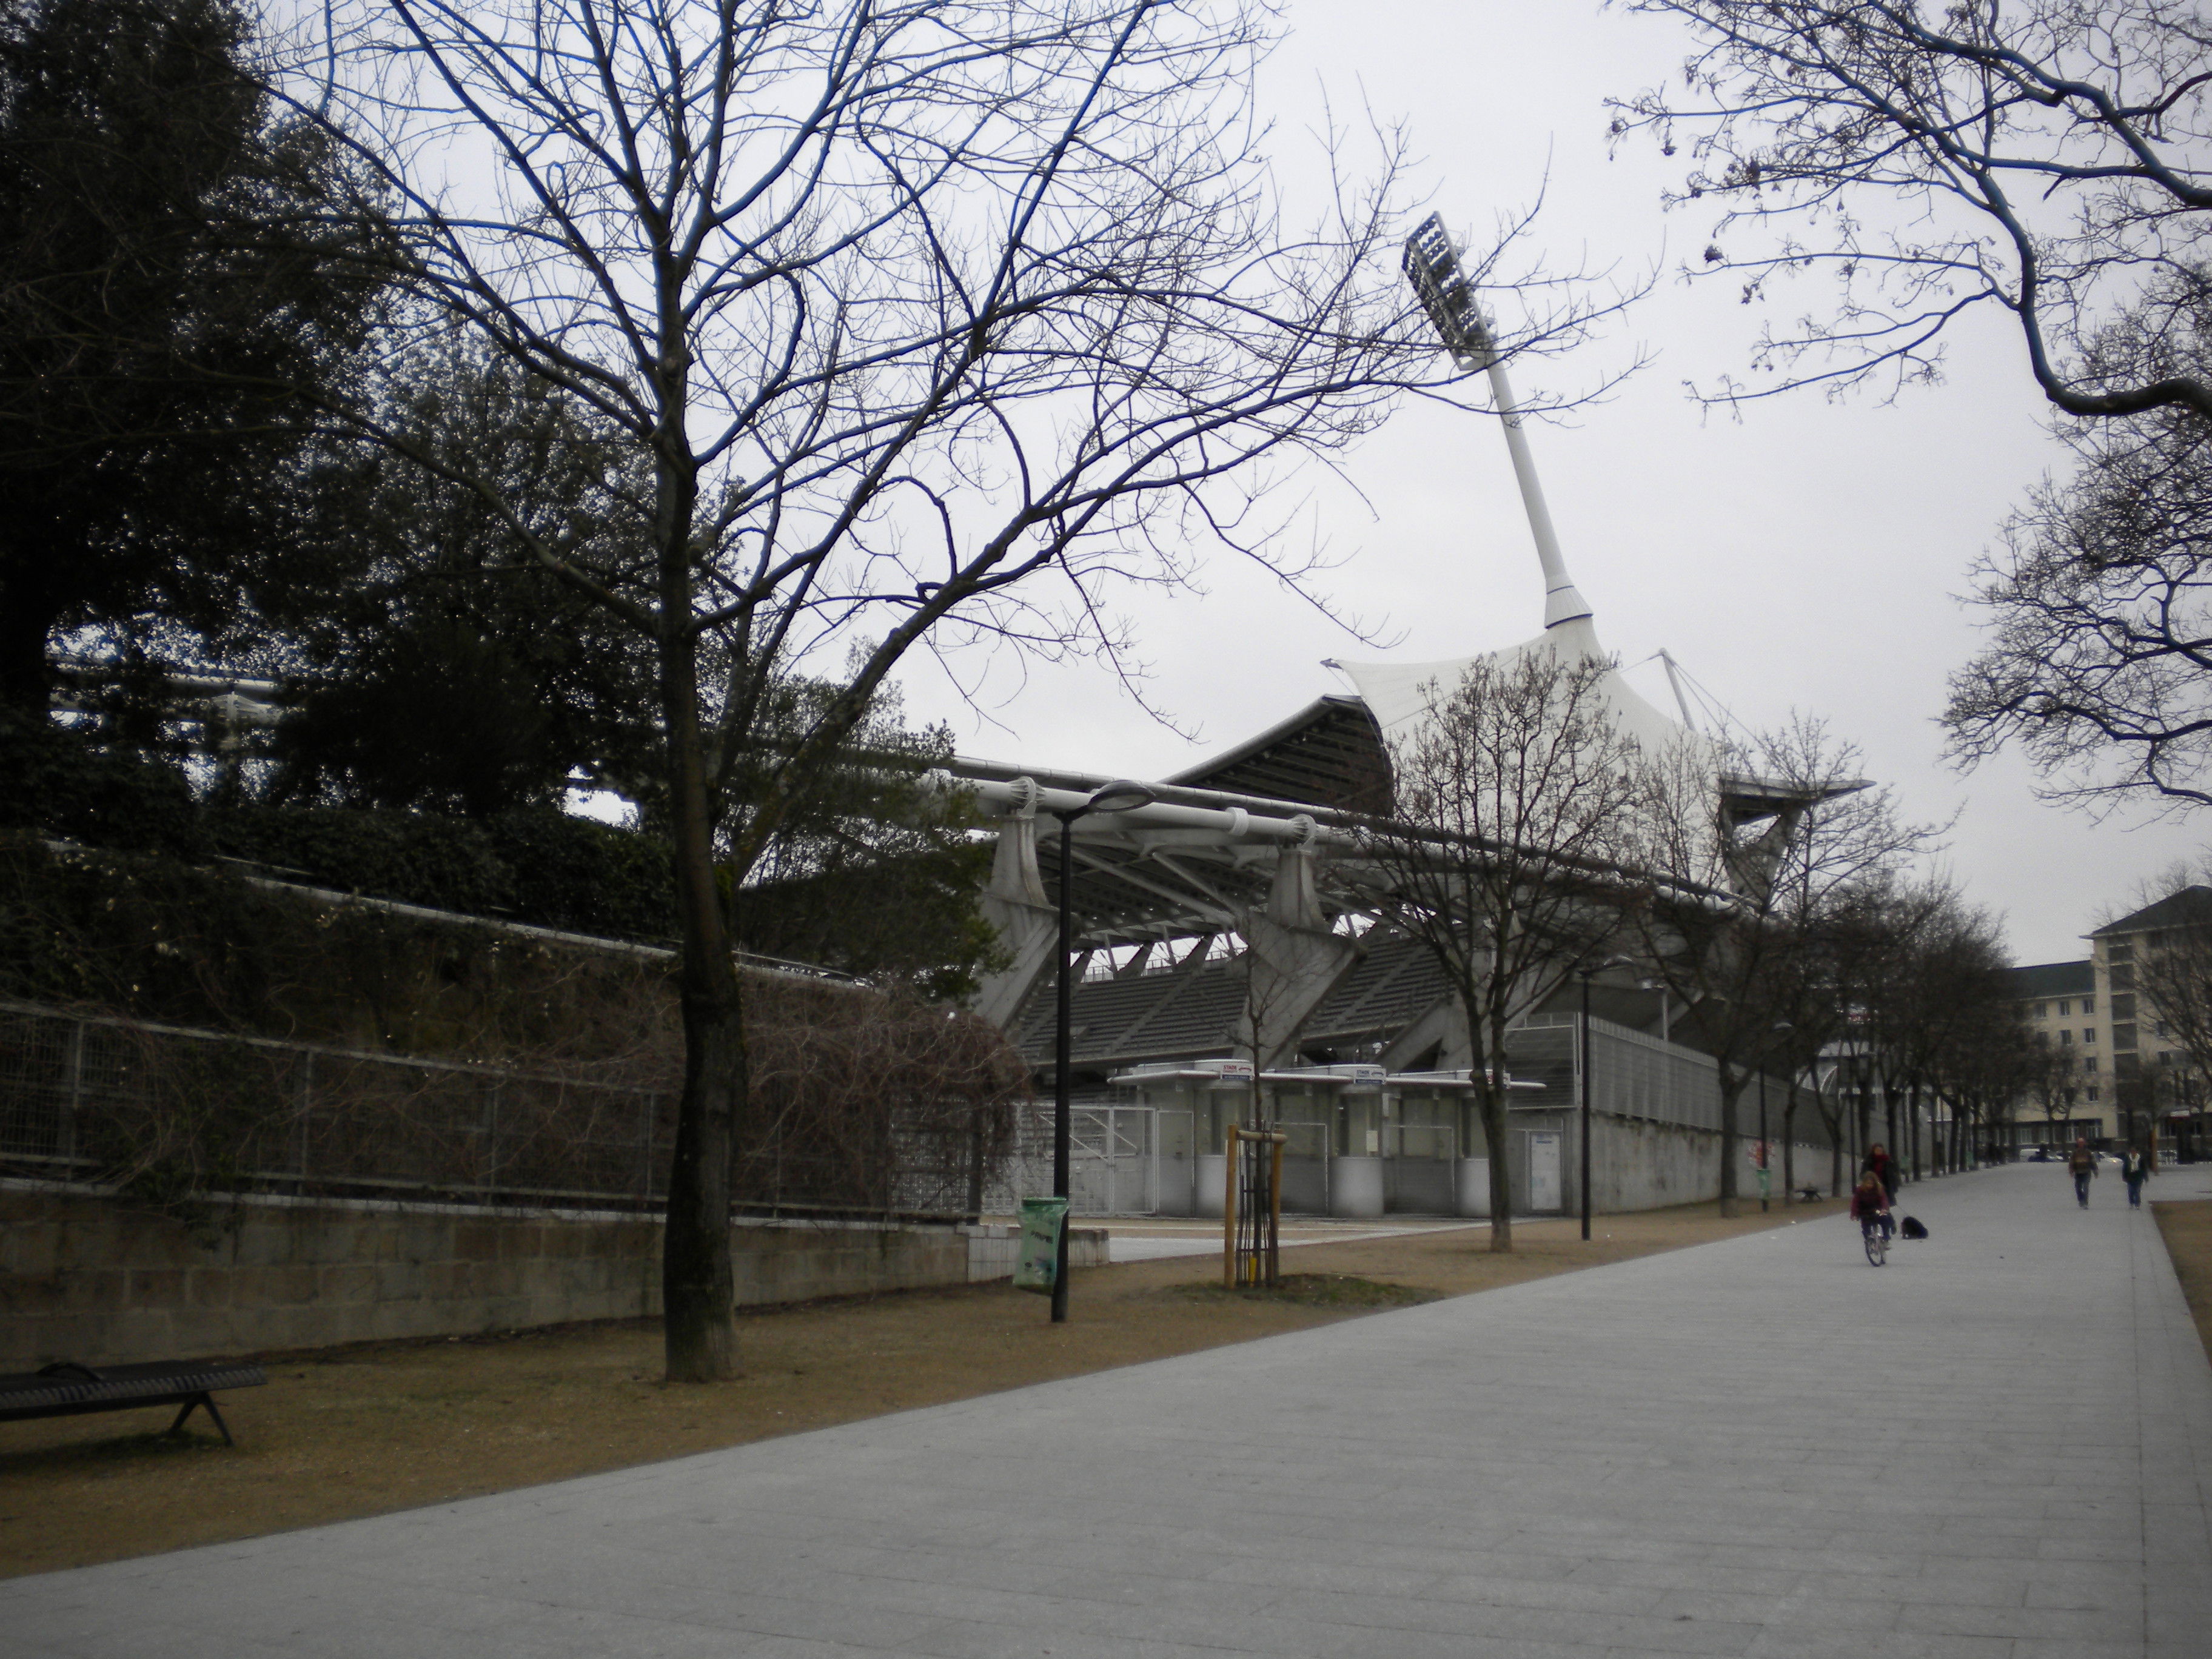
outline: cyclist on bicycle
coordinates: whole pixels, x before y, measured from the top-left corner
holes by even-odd
[[[1872,1223],[1879,1223],[1885,1242],[1891,1237],[1893,1225],[1890,1200],[1881,1176],[1870,1168],[1862,1171],[1860,1181],[1851,1195],[1850,1216],[1862,1224],[1863,1231]]]

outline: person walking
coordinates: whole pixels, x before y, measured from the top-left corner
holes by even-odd
[[[1888,1203],[1893,1206],[1900,1178],[1900,1172],[1897,1164],[1888,1153],[1884,1143],[1874,1143],[1869,1147],[1862,1170],[1873,1173],[1880,1182]]]
[[[2095,1155],[2090,1149],[2085,1137],[2078,1137],[2068,1159],[2068,1169],[2073,1178],[2078,1204],[2084,1208],[2087,1207],[2090,1182],[2097,1173]]]
[[[2126,1187],[2130,1208],[2140,1208],[2142,1182],[2150,1172],[2147,1156],[2142,1149],[2130,1146],[2123,1154],[2123,1176]]]

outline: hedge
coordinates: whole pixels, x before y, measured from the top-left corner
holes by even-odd
[[[661,942],[674,935],[670,855],[665,845],[647,835],[575,817],[550,806],[520,808],[484,822],[407,811],[255,804],[226,806],[198,799],[180,772],[158,762],[101,750],[64,729],[0,715],[0,829],[28,830],[106,850],[204,860],[220,856],[264,867],[283,877],[354,894],[586,933]]]

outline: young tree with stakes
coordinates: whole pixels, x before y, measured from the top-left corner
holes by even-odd
[[[637,568],[603,569],[556,516],[365,419],[356,428],[483,496],[530,557],[651,642],[679,915],[687,1058],[664,1251],[668,1376],[682,1381],[734,1375],[729,1152],[748,1101],[742,999],[717,880],[742,884],[908,651],[978,640],[1111,649],[1115,585],[1187,580],[1200,545],[1224,545],[1297,585],[1311,568],[1285,560],[1263,501],[1276,467],[1334,451],[1373,427],[1408,386],[1449,393],[1451,377],[1421,348],[1382,260],[1396,210],[1394,152],[1372,185],[1338,184],[1310,228],[1285,228],[1249,108],[1250,65],[1267,42],[1263,9],[1102,0],[1036,9],[961,0],[742,7],[732,0],[339,0],[301,36],[289,94],[378,172],[411,253],[404,275],[431,310],[590,410],[647,468],[653,493]],[[839,693],[770,758],[754,742],[764,709],[800,665],[858,643]],[[1565,343],[1593,313],[1571,297],[1506,345]],[[726,818],[723,783],[742,763],[753,769],[744,811]]]

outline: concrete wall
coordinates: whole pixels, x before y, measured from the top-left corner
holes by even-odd
[[[1593,1119],[1593,1206],[1600,1212],[1631,1212],[1710,1200],[1719,1196],[1719,1136],[1711,1131],[1599,1115]],[[1576,1129],[1571,1123],[1566,1138],[1571,1156]],[[1566,1184],[1571,1190],[1575,1176],[1571,1173]],[[1748,1181],[1756,1176],[1747,1169]]]
[[[239,1205],[237,1229],[208,1246],[175,1221],[101,1197],[24,1186],[0,1192],[0,1370],[21,1371],[63,1358],[93,1364],[321,1346],[367,1340],[465,1334],[586,1320],[659,1314],[659,1224],[641,1217],[253,1198]],[[824,1297],[963,1284],[1011,1273],[1012,1242],[983,1230],[783,1222],[742,1224],[735,1259],[738,1305],[757,1306]],[[1105,1235],[1079,1231],[1070,1240],[1076,1266],[1105,1261]]]
[[[1719,1133],[1713,1131],[1615,1117],[1601,1113],[1594,1115],[1592,1186],[1596,1212],[1624,1212],[1712,1200],[1719,1196]],[[1796,1186],[1817,1185],[1826,1193],[1830,1167],[1830,1150],[1799,1143],[1794,1151]],[[1577,1125],[1572,1115],[1563,1115],[1561,1127],[1569,1169],[1565,1184],[1570,1212],[1578,1207],[1574,1185],[1578,1174]],[[1758,1173],[1747,1161],[1738,1167],[1738,1196],[1756,1200]],[[1783,1151],[1778,1140],[1773,1153],[1771,1197],[1778,1201],[1783,1195]],[[1740,1137],[1737,1155],[1742,1160],[1756,1130]]]

